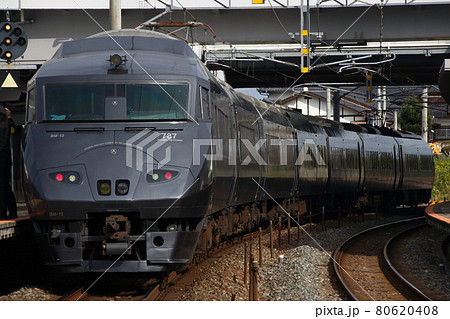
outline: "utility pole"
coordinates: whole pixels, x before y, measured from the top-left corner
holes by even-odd
[[[301,0],[300,7],[300,33],[301,55],[301,73],[309,73],[310,71],[310,12],[310,7],[309,0],[306,0],[307,4],[306,5],[306,15],[305,13],[304,4],[304,0]],[[306,39],[306,44],[304,43]]]
[[[340,102],[342,97],[339,90],[335,90],[333,96],[333,120],[339,122],[340,122]]]
[[[381,126],[382,118],[382,103],[381,98],[382,100],[382,95],[381,86],[378,86],[377,89],[377,111],[375,125],[380,127]]]
[[[382,116],[381,127],[385,127],[386,125],[386,121],[387,103],[387,97],[386,86],[383,86],[382,89],[383,100],[382,109]]]
[[[119,30],[122,28],[121,15],[121,0],[110,0],[110,11],[109,9],[110,20],[111,30]]]
[[[326,117],[328,119],[332,119],[332,111],[331,100],[332,102],[331,93],[331,89],[329,88],[327,88],[327,100]]]
[[[394,111],[394,130],[398,130],[398,111],[396,108]]]
[[[423,102],[422,111],[422,137],[427,143],[428,141],[428,128],[427,124],[428,120],[428,88],[424,86],[423,91],[422,98]]]

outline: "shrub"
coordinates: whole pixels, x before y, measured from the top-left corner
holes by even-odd
[[[441,155],[442,156],[435,157],[435,169],[436,177],[433,188],[432,193],[432,200],[436,199],[439,201],[446,199],[446,200],[450,200],[450,157],[446,157]]]

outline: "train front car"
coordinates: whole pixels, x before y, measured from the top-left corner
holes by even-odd
[[[158,33],[139,31],[121,31],[89,38],[63,43],[53,59],[43,65],[28,86],[27,121],[23,153],[25,170],[24,187],[29,208],[46,265],[60,266],[67,272],[157,272],[181,269],[192,259],[208,204],[211,178],[203,156],[193,163],[193,140],[210,140],[211,126],[209,116],[209,84],[207,74],[195,55],[186,43]]]

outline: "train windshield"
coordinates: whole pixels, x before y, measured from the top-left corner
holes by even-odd
[[[45,85],[45,120],[74,121],[133,120],[187,119],[189,84],[83,84],[65,85]]]

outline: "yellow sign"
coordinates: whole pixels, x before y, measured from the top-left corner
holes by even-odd
[[[1,86],[1,88],[18,88],[18,85],[11,74],[12,73],[8,73],[6,77]]]
[[[252,0],[252,4],[264,4],[264,0]]]

